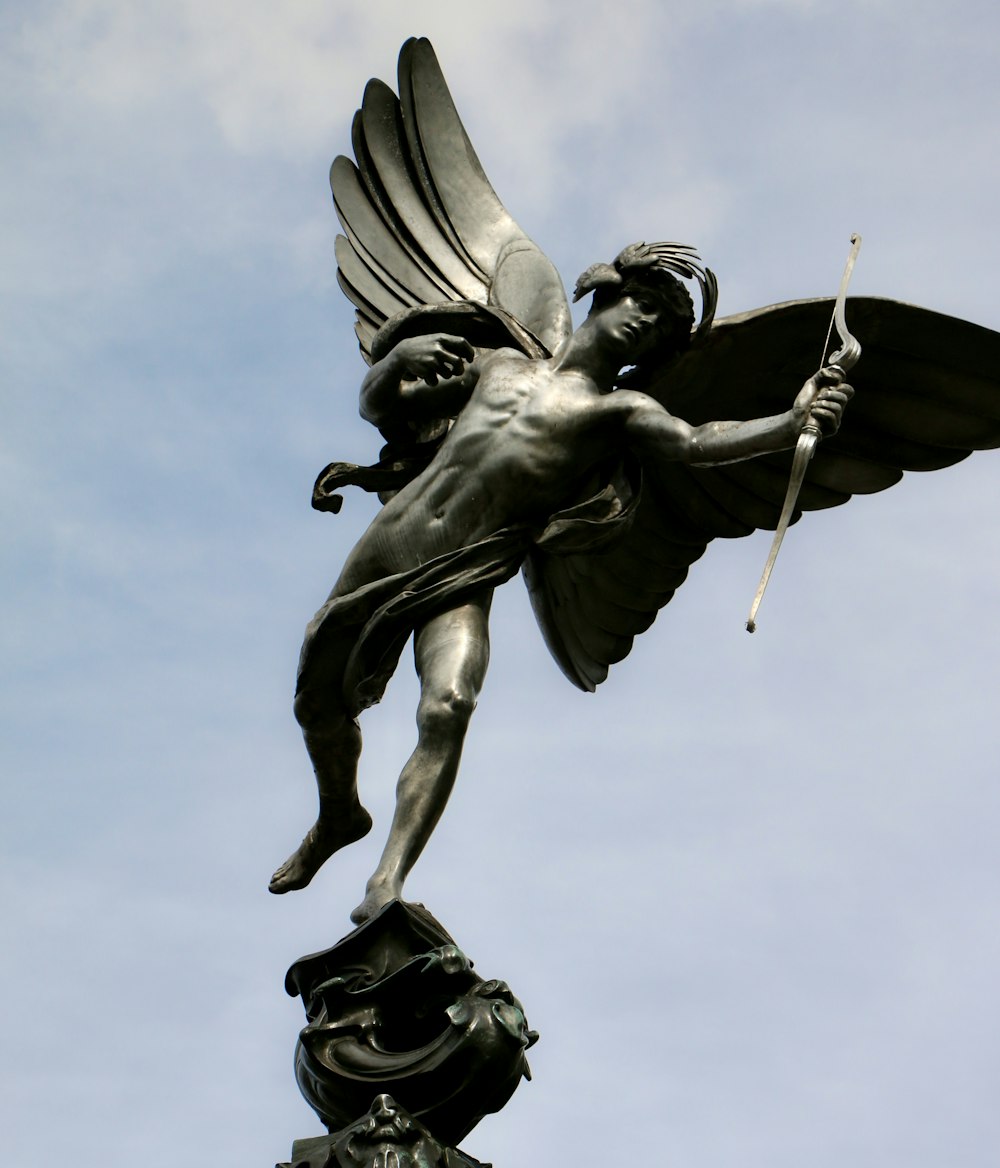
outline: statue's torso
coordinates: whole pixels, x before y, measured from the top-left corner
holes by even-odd
[[[620,446],[620,427],[613,424],[607,401],[592,380],[579,373],[555,369],[552,361],[530,359],[513,351],[500,351],[487,357],[469,400],[461,411],[430,465],[387,504],[355,551],[364,556],[363,544],[374,542],[384,571],[406,569],[516,524],[544,524],[552,513],[573,502],[588,471]]]

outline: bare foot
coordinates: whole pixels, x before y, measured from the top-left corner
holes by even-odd
[[[338,850],[361,838],[368,833],[372,825],[371,817],[365,809],[359,805],[349,817],[339,819],[331,826],[324,824],[322,815],[310,829],[297,849],[274,873],[269,884],[269,892],[276,894],[281,894],[306,887],[323,864]]]
[[[393,900],[401,898],[402,889],[401,882],[384,879],[373,876],[367,883],[365,897],[361,904],[351,912],[350,919],[357,925],[361,925],[377,914],[382,908]]]

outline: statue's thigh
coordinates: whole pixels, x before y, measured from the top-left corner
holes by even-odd
[[[414,639],[414,654],[417,672],[423,687],[462,695],[474,701],[483,684],[489,659],[489,636],[488,621],[492,590],[485,590],[469,601],[432,618],[417,630]]]

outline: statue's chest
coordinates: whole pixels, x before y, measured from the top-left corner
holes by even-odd
[[[493,369],[490,376],[480,383],[480,403],[495,425],[515,428],[528,434],[562,430],[573,427],[581,421],[590,403],[590,398],[571,381],[554,373],[545,366],[525,366],[524,362],[510,362]]]

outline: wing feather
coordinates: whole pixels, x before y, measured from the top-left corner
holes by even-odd
[[[937,445],[969,450],[993,448],[1000,433],[1000,421],[981,414],[968,413],[958,408],[947,398],[943,401],[924,397],[905,390],[882,389],[877,395],[859,396],[857,415],[850,420],[865,423],[885,435],[915,442],[925,441],[932,434]]]
[[[1000,448],[1000,333],[890,299],[860,298],[848,300],[848,320],[863,346],[863,357],[850,376],[856,392],[838,435],[820,444],[799,497],[799,513],[843,504],[855,494],[873,494],[899,483],[907,470],[934,470],[960,462],[975,449]],[[632,526],[620,541],[582,567],[585,553],[562,557],[533,553],[529,589],[547,643],[565,674],[583,689],[591,689],[605,677],[609,666],[626,654],[633,635],[667,603],[712,539],[745,535],[758,527],[775,528],[792,464],[790,451],[712,468],[668,463],[644,467],[643,491]],[[816,369],[815,337],[823,335],[833,304],[829,299],[777,305],[717,321],[705,343],[665,370],[648,391],[675,414],[696,425],[714,420],[758,418],[787,409],[800,385]]]
[[[418,263],[414,255],[403,246],[378,212],[356,166],[343,156],[338,156],[331,169],[331,186],[334,196],[335,207],[347,237],[354,244],[356,240],[364,251],[373,257],[377,264],[392,274],[398,283],[413,291],[420,300],[429,303],[458,298],[447,293],[447,286],[437,283]]]
[[[482,273],[473,273],[455,252],[452,243],[442,231],[427,205],[409,156],[400,102],[385,83],[373,78],[366,89],[363,105],[355,122],[354,148],[358,162],[373,197],[378,199],[383,216],[393,224],[398,236],[408,241],[415,260],[431,274],[449,299],[467,299],[485,302],[487,289]],[[368,166],[361,165],[362,155]]]
[[[378,309],[374,306],[356,289],[349,283],[342,270],[338,270],[337,275],[338,283],[345,295],[355,304],[358,320],[370,325],[378,327],[376,323],[380,314]]]
[[[717,468],[717,473],[722,477],[741,482],[772,507],[776,523],[786,492],[790,467],[787,457],[775,458],[765,456],[745,463]],[[842,482],[839,489],[829,487],[818,477],[814,476],[804,484],[800,496],[800,510],[823,509],[846,501]],[[875,480],[872,476],[866,478],[859,472],[852,481],[857,484],[855,491]],[[872,468],[877,474],[877,479],[881,486],[877,489],[890,485],[885,479],[886,472],[880,468]],[[776,524],[767,524],[768,529]]]
[[[832,445],[824,449],[820,448],[813,460],[805,490],[801,496],[803,510],[814,510],[845,503],[853,494],[873,494],[893,486],[903,478],[903,472],[901,468],[863,459]],[[784,475],[786,488],[788,474]]]
[[[546,557],[531,555],[525,562],[523,572],[537,619],[548,648],[567,677],[580,688],[592,692],[607,676],[609,660],[602,662],[603,657],[616,657],[617,646],[592,644],[594,640],[601,641],[599,632],[595,634],[578,618],[579,596],[567,562],[573,557]],[[536,578],[534,571],[536,564],[542,565],[542,573]],[[591,644],[585,645],[582,638],[591,634]]]
[[[738,470],[735,474],[723,468],[711,468],[695,467],[688,471],[700,487],[718,503],[735,523],[749,524],[754,529],[772,527],[776,524],[781,504],[763,498],[755,489],[754,476],[741,475]]]
[[[338,235],[335,242],[335,252],[339,268],[346,273],[365,270],[395,296],[398,302],[407,306],[423,303],[414,292],[400,284],[389,272],[376,262],[356,239],[352,242],[344,236]],[[349,279],[349,282],[356,283],[360,286],[362,281]]]
[[[394,315],[418,302],[411,293],[402,288],[375,263],[363,263],[359,253],[344,236],[338,236],[335,245],[339,273],[348,286],[372,309],[386,317]]]
[[[366,325],[357,331],[365,360],[371,361],[370,323],[378,327],[404,308],[468,300],[505,309],[552,353],[569,334],[571,325],[567,296],[555,268],[512,218],[496,195],[468,139],[429,41],[412,38],[399,52],[398,95],[377,78],[369,82],[352,126],[353,161],[342,155],[333,161],[330,178],[335,207],[346,237],[337,254],[342,287]]]
[[[718,536],[733,538],[750,534],[754,529],[753,524],[737,516],[718,500],[711,488],[711,476],[690,467],[675,463],[656,468],[655,481],[663,493],[671,497],[676,511],[689,527],[702,532],[712,532],[711,538]]]
[[[500,249],[512,235],[521,232],[497,197],[477,157],[455,107],[430,43],[423,38],[407,41],[400,54],[398,77],[404,124],[411,152],[433,213],[441,230],[451,241],[457,255],[464,257],[470,268],[485,284]]]
[[[577,587],[582,612],[600,629],[616,638],[632,638],[649,627],[653,618],[649,612],[631,602],[628,590],[618,586],[614,579],[600,573],[601,556],[595,555],[589,557],[581,556],[575,559],[571,567],[571,573]],[[596,603],[594,585],[599,582],[603,584],[604,600]]]
[[[359,347],[364,353],[370,353],[371,349],[377,330],[370,322],[358,316],[355,325],[355,333],[358,339]]]

